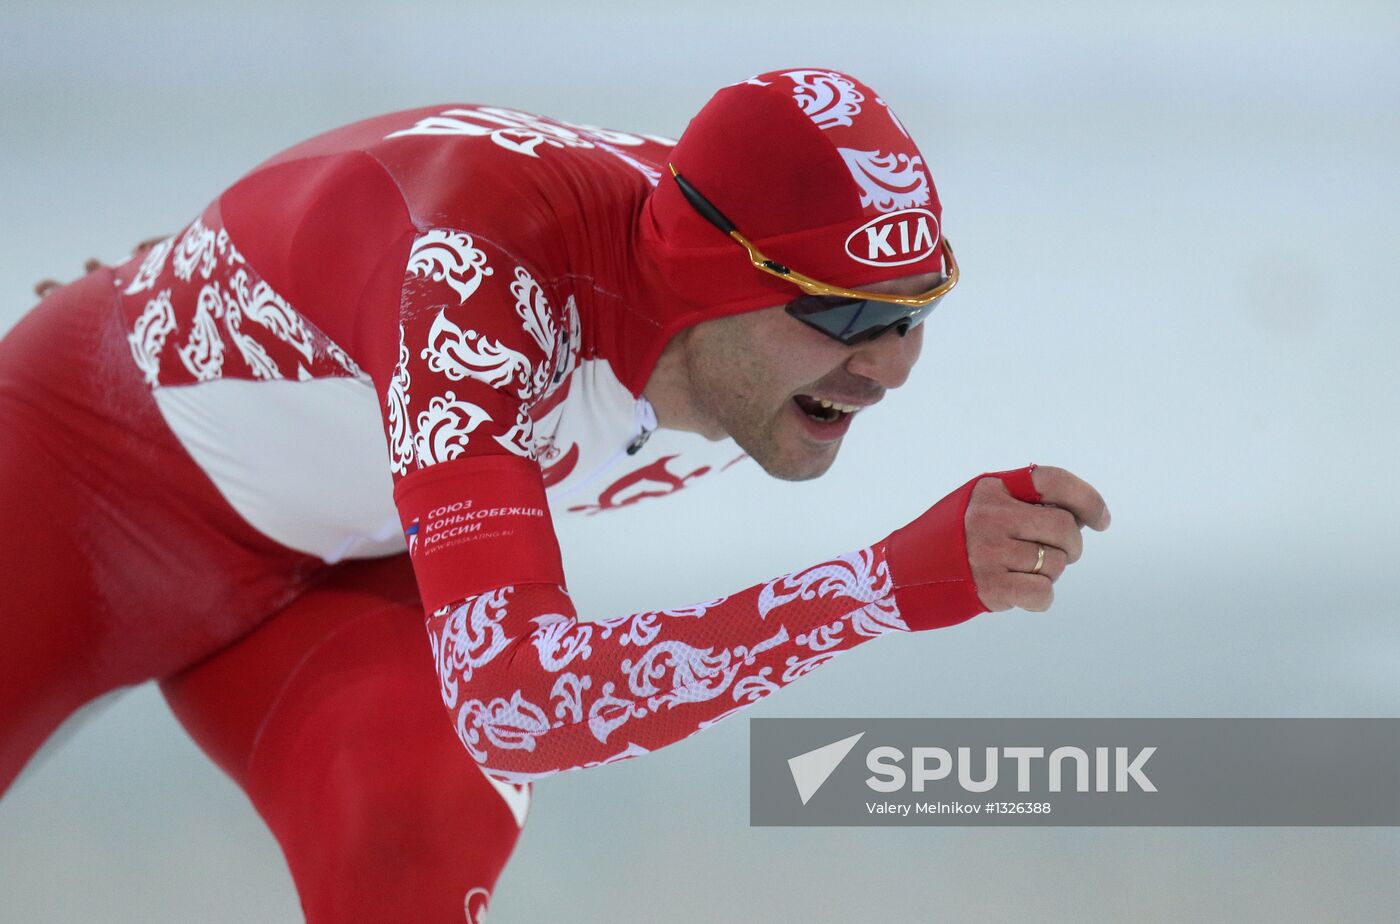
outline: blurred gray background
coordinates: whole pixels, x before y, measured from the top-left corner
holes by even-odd
[[[938,183],[965,282],[930,322],[924,359],[909,384],[857,424],[829,477],[801,485],[771,483],[750,466],[676,496],[560,530],[579,610],[599,616],[703,600],[879,538],[976,473],[1034,462],[1068,467],[1100,488],[1115,515],[1111,531],[1087,536],[1085,557],[1059,583],[1051,612],[988,614],[960,627],[864,645],[750,711],[753,716],[1388,716],[1400,706],[1400,626],[1395,618],[1400,325],[1392,271],[1400,246],[1400,5],[1389,3],[771,3],[714,0],[694,7],[608,0],[589,3],[8,3],[0,20],[0,331],[30,307],[37,278],[72,278],[89,255],[117,261],[135,241],[176,228],[255,162],[315,132],[382,111],[454,100],[494,103],[610,127],[677,135],[714,89],[768,68],[811,66],[847,69],[878,89],[915,135]],[[1394,829],[751,829],[747,823],[747,720],[739,717],[645,759],[541,782],[518,850],[495,893],[490,924],[546,921],[1197,920],[1389,920],[1400,900],[1400,835]],[[237,790],[188,742],[149,685],[108,702],[35,765],[0,805],[0,922],[294,922],[300,909],[275,843]]]

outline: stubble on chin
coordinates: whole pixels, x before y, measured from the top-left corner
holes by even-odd
[[[777,479],[792,482],[808,481],[818,478],[826,473],[834,460],[834,456],[794,460],[790,458],[771,458],[767,460],[750,453],[767,474]]]
[[[825,474],[834,462],[839,443],[831,444],[831,451],[819,450],[795,434],[783,434],[780,419],[775,417],[767,422],[768,426],[746,432],[743,439],[735,437],[736,442],[769,475],[780,480],[795,482],[815,479]]]

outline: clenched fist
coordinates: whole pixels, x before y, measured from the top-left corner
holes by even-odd
[[[1052,605],[1054,581],[1083,553],[1082,527],[1103,531],[1111,518],[1103,498],[1091,485],[1062,468],[1031,465],[1021,469],[983,474],[954,491],[913,522],[890,535],[884,544],[901,616],[911,629],[927,629],[956,624],[982,612],[1005,610],[1015,606],[1040,612]]]

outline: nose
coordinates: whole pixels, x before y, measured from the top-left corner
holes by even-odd
[[[924,326],[920,325],[901,336],[896,331],[888,331],[873,339],[854,347],[846,363],[846,368],[850,373],[872,380],[887,389],[897,388],[906,381],[921,352]]]

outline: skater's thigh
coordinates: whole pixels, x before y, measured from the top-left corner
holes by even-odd
[[[239,637],[295,596],[317,572],[307,558],[261,538],[237,516],[169,430],[130,353],[109,270],[104,268],[50,294],[0,339],[0,641],[0,792],[4,791],[45,738],[80,705],[108,691],[170,673]]]
[[[78,706],[117,684],[103,675],[102,641],[105,633],[103,599],[94,562],[79,549],[85,519],[72,508],[83,503],[81,491],[43,452],[20,451],[21,446],[34,446],[40,436],[0,398],[0,556],[4,577],[0,587],[0,715],[0,793],[5,790],[40,743]]]
[[[407,556],[335,565],[328,577],[241,641],[161,683],[173,711],[205,751],[241,785],[280,842],[311,923],[395,920],[460,921],[480,913],[517,840],[529,797],[529,787],[495,783],[486,777],[458,741],[444,709],[418,594]]]

